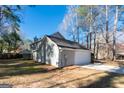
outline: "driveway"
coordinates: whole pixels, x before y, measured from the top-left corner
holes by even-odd
[[[124,67],[114,66],[105,65],[100,63],[94,63],[96,64],[92,64],[81,66],[81,67],[85,68],[98,70],[110,72],[119,73],[120,74],[124,74]]]

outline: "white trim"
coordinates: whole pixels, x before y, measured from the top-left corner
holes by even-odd
[[[65,48],[59,47],[60,50],[67,50],[78,51],[82,51],[87,50],[85,51],[89,51],[91,50],[81,49],[77,49],[69,48]]]

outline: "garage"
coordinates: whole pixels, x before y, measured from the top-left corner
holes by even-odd
[[[63,48],[62,47],[60,54],[61,54],[60,58],[61,66],[62,67],[73,65],[80,65],[89,64],[91,61],[91,54],[89,50],[77,49]]]
[[[58,31],[57,33],[55,33],[51,35],[47,35],[43,37],[43,39],[38,42],[34,42],[31,46],[33,50],[33,59],[39,62],[46,63],[44,64],[48,64],[58,67],[63,67],[73,65],[80,65],[87,64],[91,63],[91,51],[81,44],[80,44],[76,42],[65,39]]]

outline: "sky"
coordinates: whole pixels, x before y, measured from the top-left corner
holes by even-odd
[[[46,34],[48,34],[48,35],[53,33],[56,32],[59,26],[59,25],[62,21],[66,12],[67,12],[67,10],[66,6],[61,6],[63,5],[58,6],[57,4],[57,6],[51,5],[52,6],[43,5],[42,6],[26,7],[23,11],[23,22],[21,24],[20,29],[21,27],[21,32],[22,34],[25,38],[33,40],[34,37],[37,36],[39,38]]]

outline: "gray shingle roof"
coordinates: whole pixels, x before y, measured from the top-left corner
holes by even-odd
[[[63,47],[77,49],[88,49],[86,48],[85,47],[81,45],[76,42],[65,39],[64,39],[50,35],[47,35],[47,37],[48,37],[58,45],[58,46]]]
[[[79,49],[84,49],[88,50],[88,49],[76,42],[65,39],[63,35],[62,35],[58,32],[55,33],[51,35],[45,35],[45,37],[47,37],[51,39],[53,41],[60,47],[66,48]],[[38,41],[31,44],[35,44],[41,41],[42,39]]]
[[[58,32],[56,32],[51,35],[49,36],[57,37],[58,38],[65,39],[63,35]]]

